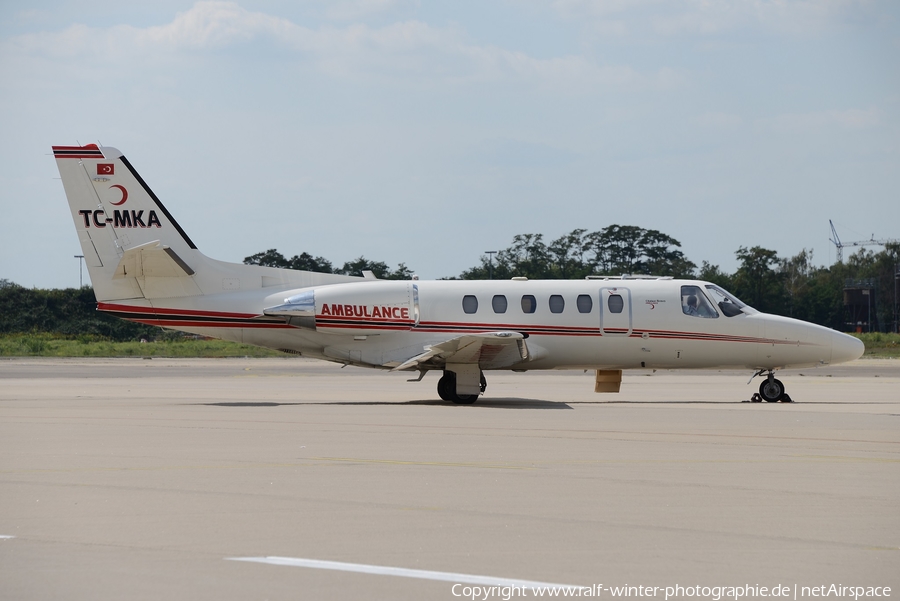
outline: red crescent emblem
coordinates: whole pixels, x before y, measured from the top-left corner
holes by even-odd
[[[119,206],[126,202],[128,195],[127,190],[123,186],[118,184],[115,184],[109,187],[112,188],[116,188],[122,191],[122,199],[118,202],[112,202],[111,204],[115,206]]]

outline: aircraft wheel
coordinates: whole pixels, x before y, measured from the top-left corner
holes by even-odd
[[[452,373],[445,371],[441,378],[439,380],[437,386],[437,391],[441,399],[447,401],[453,401],[455,396],[455,378]]]
[[[479,395],[458,395],[456,392],[456,377],[454,373],[450,371],[444,371],[444,375],[439,379],[437,387],[438,393],[441,399],[450,401],[456,404],[474,404],[477,400]],[[482,380],[484,387],[486,384],[482,374]]]
[[[760,384],[759,391],[761,397],[768,402],[777,402],[785,395],[785,387],[781,381],[773,378],[772,380],[766,379]]]

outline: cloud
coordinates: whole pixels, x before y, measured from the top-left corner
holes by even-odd
[[[564,16],[572,18],[580,18],[587,16],[598,18],[602,18],[612,15],[625,13],[641,7],[661,4],[662,0],[607,0],[603,1],[589,0],[552,0],[550,4],[555,11]]]
[[[524,52],[474,43],[457,27],[436,27],[417,20],[398,21],[377,28],[361,23],[310,28],[279,17],[247,10],[235,2],[201,1],[163,25],[140,28],[123,24],[107,28],[94,28],[76,24],[62,31],[27,34],[8,39],[0,49],[7,63],[17,60],[47,60],[62,64],[103,65],[104,69],[175,64],[176,71],[184,67],[182,62],[248,44],[272,44],[280,51],[279,60],[293,60],[297,66],[312,68],[336,78],[404,80],[412,84],[427,83],[517,82],[575,92],[600,88],[659,89],[678,85],[681,77],[669,68],[646,74],[625,65],[601,65],[579,54],[536,59]],[[395,4],[389,0],[369,0],[353,3],[358,8],[386,9]]]
[[[408,10],[418,5],[418,1],[410,0],[342,0],[335,2],[328,2],[324,13],[327,18],[335,20],[356,20],[376,15],[390,13],[402,10]]]
[[[714,35],[745,28],[793,34],[817,33],[840,24],[849,18],[854,17],[873,3],[865,0],[609,0],[605,1],[585,0],[553,0],[550,5],[562,18],[585,20],[590,30],[621,35],[626,31],[633,35],[639,32],[669,36]]]
[[[781,114],[769,119],[762,119],[757,121],[758,126],[786,132],[815,131],[837,128],[848,130],[861,130],[871,128],[881,123],[881,111],[875,108],[865,109],[828,110],[803,113],[789,113]]]
[[[234,2],[203,1],[196,4],[189,10],[178,14],[170,24],[142,29],[137,29],[125,26],[118,28],[119,32],[127,31],[134,34],[136,43],[151,46],[166,48],[216,48],[262,36],[282,37],[295,27],[292,23],[286,20],[261,13],[247,11]]]

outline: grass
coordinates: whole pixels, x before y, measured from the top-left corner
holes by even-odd
[[[205,357],[209,358],[232,357],[285,357],[284,353],[259,347],[220,340],[210,340],[176,336],[169,336],[165,339],[142,343],[138,341],[119,342],[88,336],[71,337],[42,333],[32,334],[12,334],[0,335],[0,356],[5,357],[146,357],[174,358],[179,357]]]
[[[285,357],[284,353],[259,347],[220,340],[199,339],[168,332],[164,339],[143,343],[137,341],[119,342],[91,336],[69,337],[45,333],[11,334],[0,335],[0,357],[21,357],[25,356],[50,357],[201,357],[209,358],[230,357]],[[887,333],[852,334],[863,341],[866,347],[865,357],[900,358],[900,334]]]
[[[885,333],[876,332],[872,333],[851,334],[862,340],[866,348],[864,356],[870,357],[893,358],[900,358],[900,334],[894,333]]]

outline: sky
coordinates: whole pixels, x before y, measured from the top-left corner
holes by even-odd
[[[0,131],[7,142],[0,150],[0,277],[28,287],[55,288],[78,286],[78,242],[50,146],[97,143],[121,150],[198,246],[211,257],[232,262],[273,247],[288,256],[308,251],[340,265],[361,255],[394,266],[402,262],[424,279],[454,276],[479,263],[484,251],[506,248],[516,234],[541,233],[548,242],[580,227],[592,232],[615,223],[659,230],[680,241],[687,258],[734,272],[738,247],[763,246],[786,258],[809,248],[820,266],[835,261],[828,220],[833,219],[843,241],[900,236],[900,3],[890,0],[548,0],[431,2],[410,0],[260,0],[138,3],[98,0],[0,2]]]

